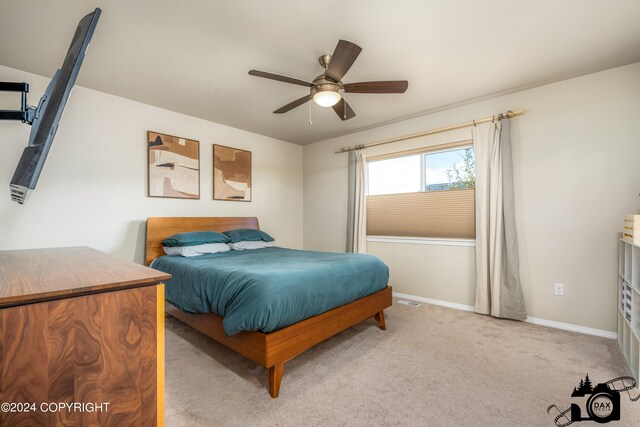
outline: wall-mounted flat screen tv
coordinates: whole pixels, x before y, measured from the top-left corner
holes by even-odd
[[[23,205],[31,189],[35,188],[50,149],[70,94],[75,82],[102,10],[96,7],[95,11],[85,16],[79,23],[61,68],[57,70],[35,110],[29,112],[27,122],[31,122],[32,126],[27,148],[25,148],[17,166],[10,184],[11,199]]]

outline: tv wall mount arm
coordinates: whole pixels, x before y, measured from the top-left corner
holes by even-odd
[[[27,83],[5,82],[0,82],[0,92],[21,92],[21,110],[4,110],[0,109],[0,120],[19,120],[27,124],[31,125],[36,115],[36,108],[27,104],[27,94],[29,91],[29,86]]]

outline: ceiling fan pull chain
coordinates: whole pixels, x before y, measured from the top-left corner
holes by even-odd
[[[343,111],[343,119],[346,120],[347,120],[347,106],[346,93],[343,92],[343,98],[344,102]]]
[[[309,110],[308,108],[309,113],[309,117],[308,122],[309,125],[312,125],[311,112],[311,103],[308,104]]]

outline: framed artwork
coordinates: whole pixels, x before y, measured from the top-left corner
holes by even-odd
[[[213,145],[213,200],[244,201],[251,202],[251,152],[247,151],[219,145]]]
[[[148,155],[148,197],[195,199],[200,199],[200,174],[199,141],[148,131],[147,135]]]

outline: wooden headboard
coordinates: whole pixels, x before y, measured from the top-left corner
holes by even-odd
[[[255,217],[152,217],[147,219],[146,228],[146,243],[145,262],[147,266],[155,259],[161,256],[165,255],[162,245],[162,240],[174,234],[178,233],[194,231],[214,231],[223,232],[228,230],[240,228],[259,229],[258,219]]]

